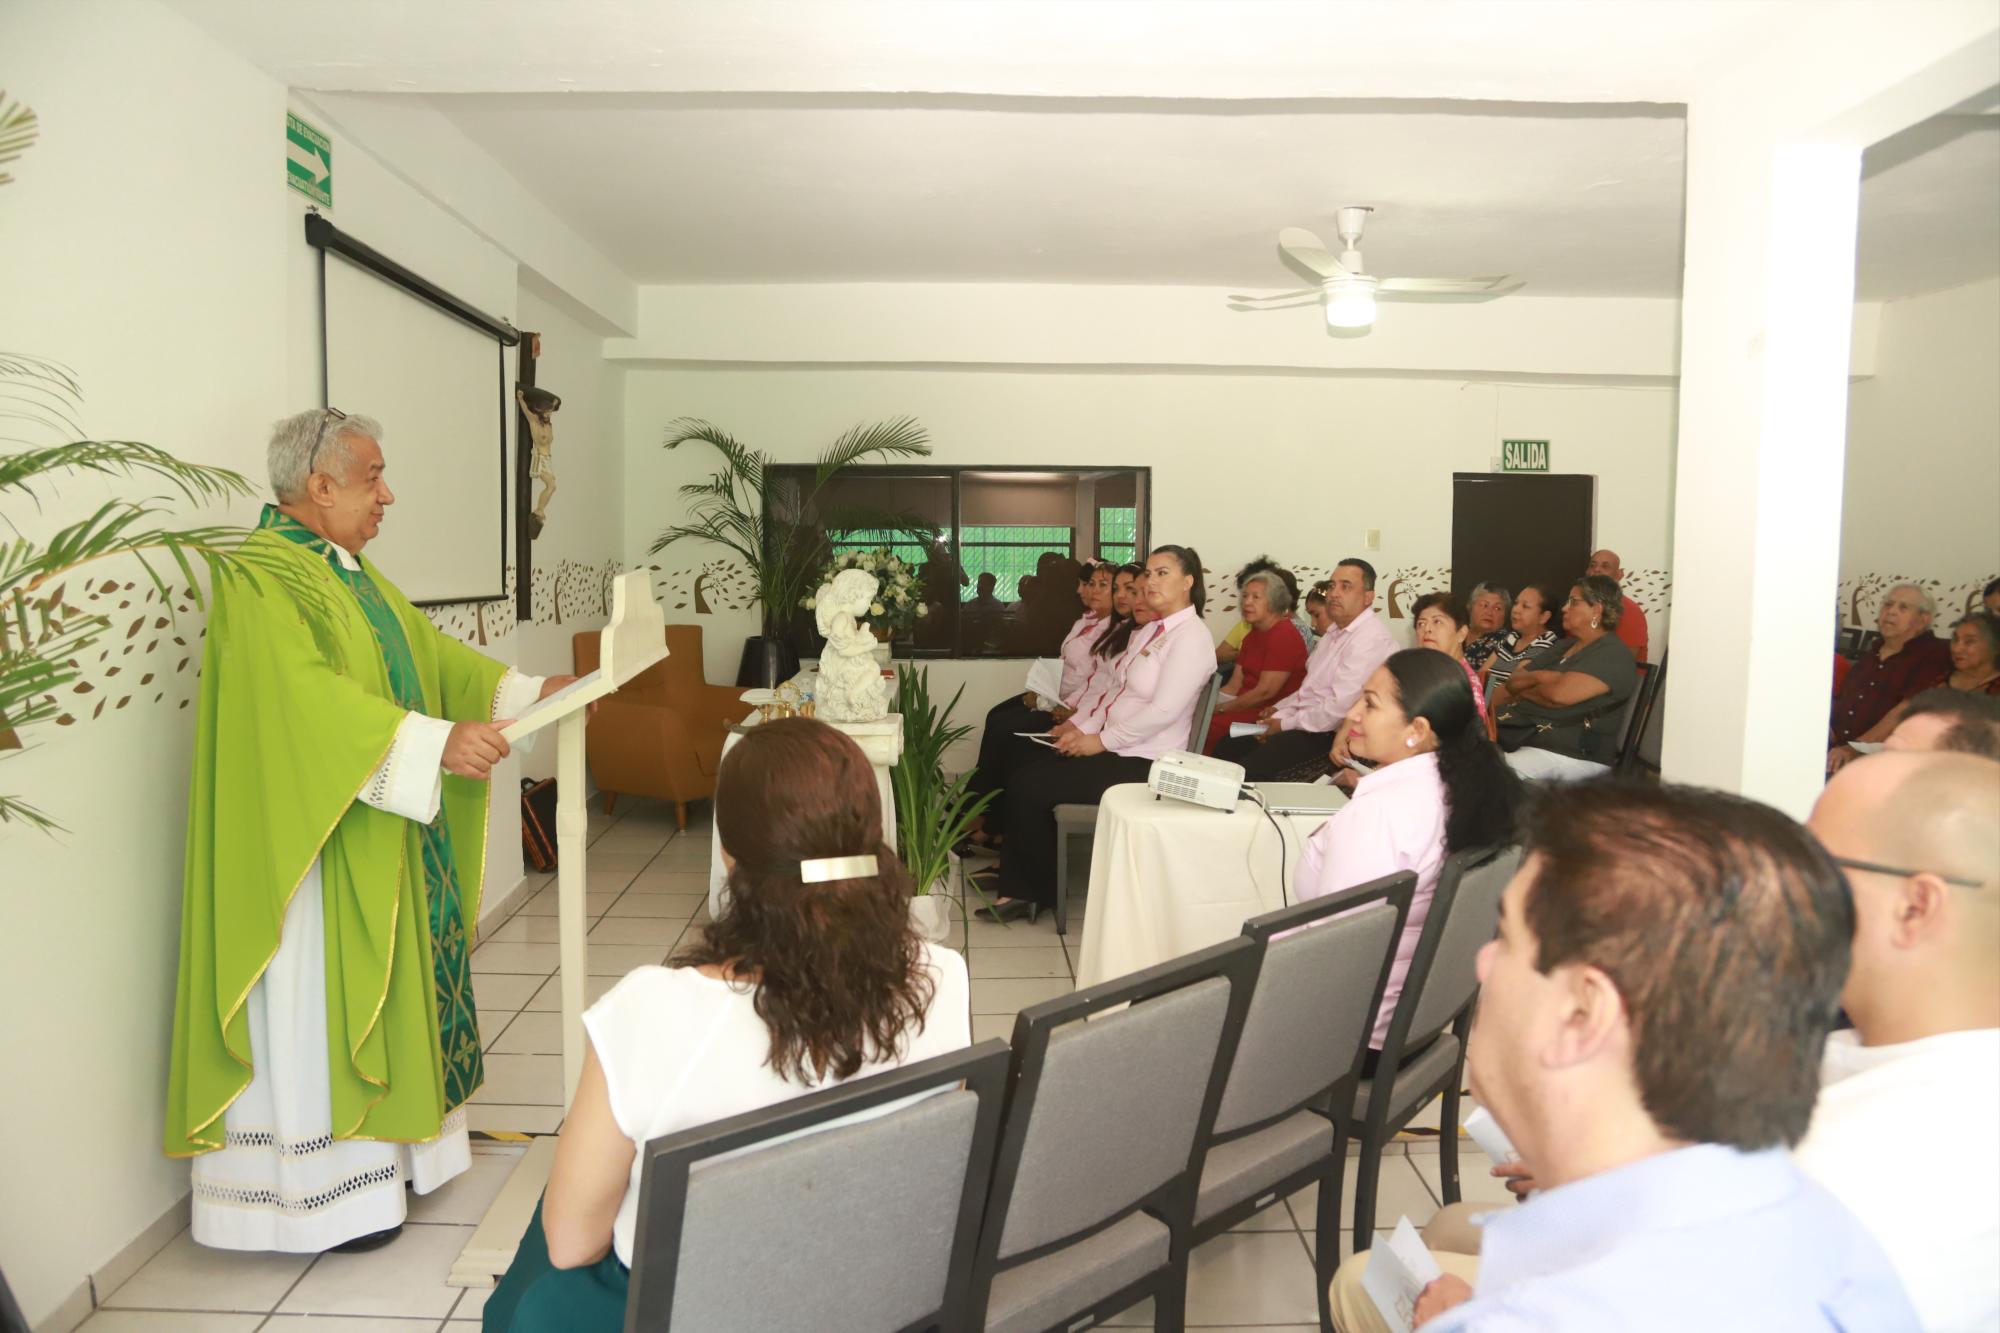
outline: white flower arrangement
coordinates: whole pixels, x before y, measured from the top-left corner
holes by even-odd
[[[815,588],[826,583],[842,570],[857,569],[874,574],[878,577],[878,595],[870,605],[866,623],[876,629],[907,632],[929,612],[922,600],[923,583],[911,566],[886,547],[870,551],[851,551],[838,554],[823,568],[815,584]],[[807,610],[815,608],[816,596],[808,595],[800,601]]]

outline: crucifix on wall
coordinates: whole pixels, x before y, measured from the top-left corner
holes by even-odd
[[[562,407],[560,396],[536,384],[536,368],[540,352],[540,334],[529,332],[521,335],[515,398],[518,414],[515,476],[515,565],[517,621],[528,624],[533,618],[533,543],[542,533],[547,523],[549,504],[556,490],[553,414]],[[530,500],[539,482],[539,495]]]

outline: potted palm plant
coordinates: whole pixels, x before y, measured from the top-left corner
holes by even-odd
[[[896,806],[898,853],[913,881],[912,916],[921,932],[934,943],[944,940],[950,928],[950,899],[945,891],[950,869],[951,848],[970,833],[975,820],[984,812],[996,793],[973,794],[968,790],[969,774],[946,779],[942,759],[946,749],[971,733],[971,726],[951,724],[951,716],[963,693],[963,684],[941,710],[931,700],[927,667],[898,671],[896,708],[903,721],[903,751],[890,776]]]
[[[745,664],[754,666],[750,683],[772,688],[797,671],[797,655],[786,636],[791,620],[829,548],[824,528],[893,528],[925,533],[904,517],[843,511],[837,515],[819,511],[820,494],[842,470],[857,463],[927,455],[931,452],[924,429],[909,417],[852,428],[819,455],[809,481],[796,492],[775,493],[766,480],[772,460],[704,420],[683,417],[668,425],[665,446],[669,451],[692,441],[704,442],[722,455],[723,467],[707,479],[682,485],[679,493],[688,503],[691,517],[662,531],[649,548],[654,555],[687,538],[724,546],[743,564],[753,580],[761,616],[761,634],[746,645]]]

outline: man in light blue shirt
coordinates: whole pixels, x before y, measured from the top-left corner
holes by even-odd
[[[1478,1095],[1518,1148],[1540,1191],[1524,1205],[1486,1218],[1476,1290],[1448,1275],[1425,1289],[1414,1323],[1426,1333],[1513,1330],[1884,1333],[1918,1328],[1916,1315],[1878,1243],[1829,1193],[1801,1176],[1785,1152],[1804,1134],[1815,1100],[1819,1059],[1848,967],[1855,915],[1844,879],[1807,832],[1775,810],[1715,792],[1594,782],[1553,790],[1537,812],[1522,868],[1503,896],[1499,936],[1480,953],[1481,1009],[1467,1052]]]

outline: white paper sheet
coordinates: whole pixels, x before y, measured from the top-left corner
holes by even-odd
[[[1025,689],[1040,696],[1044,701],[1052,705],[1060,702],[1063,668],[1060,658],[1038,658],[1032,662],[1026,676]]]
[[[1500,1125],[1483,1106],[1478,1106],[1466,1118],[1464,1124],[1466,1131],[1480,1149],[1496,1164],[1517,1161],[1520,1155]]]
[[[1235,738],[1260,734],[1267,730],[1264,723],[1253,721],[1230,723],[1229,736]]]
[[[1053,748],[1057,743],[1045,733],[1031,732],[1016,732],[1015,735],[1029,739],[1037,743]]]
[[[523,735],[541,725],[538,719],[547,713],[560,711],[564,699],[586,688],[594,686],[601,680],[601,671],[595,670],[539,700],[531,707],[522,711],[521,715],[507,731],[511,734],[518,728]]]
[[[1379,1233],[1363,1275],[1362,1285],[1393,1333],[1412,1333],[1415,1303],[1425,1287],[1443,1274],[1408,1217],[1404,1216],[1385,1241]]]

